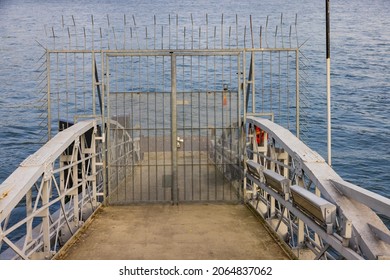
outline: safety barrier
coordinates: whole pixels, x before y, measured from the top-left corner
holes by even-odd
[[[296,254],[298,258],[320,259],[384,259],[389,257],[390,247],[390,232],[379,217],[376,212],[389,216],[390,210],[390,200],[381,196],[344,181],[325,161],[320,155],[314,152],[289,131],[267,119],[252,117],[248,117],[246,124],[247,137],[244,191],[247,202],[256,212],[264,218],[271,229],[277,233]]]
[[[32,155],[27,158],[0,186],[0,259],[50,259],[61,247],[83,224],[99,206],[103,195],[102,148],[101,142],[102,138],[98,134],[98,128],[94,120],[79,122],[59,133]]]

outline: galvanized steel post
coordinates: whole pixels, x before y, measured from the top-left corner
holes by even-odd
[[[50,188],[50,184],[51,178],[44,178],[42,184],[42,186],[43,184],[41,197],[42,201],[42,205],[44,206],[48,205],[42,211],[39,216],[42,218],[42,225],[43,245],[43,251],[45,258],[48,258],[50,253],[50,214],[48,204],[49,204]],[[46,177],[49,174],[45,174]]]
[[[46,60],[47,78],[47,116],[48,142],[51,138],[51,85],[50,83],[51,79],[50,74],[51,76],[50,67],[50,63],[51,65],[50,58],[50,52],[48,51],[46,51]]]
[[[103,193],[105,202],[109,202],[107,199],[110,194],[109,192],[110,186],[110,176],[109,155],[109,151],[108,147],[110,147],[110,143],[109,134],[110,129],[109,112],[106,119],[105,112],[105,104],[104,99],[105,101],[106,97],[109,102],[109,63],[108,58],[105,52],[101,49],[101,73],[104,73],[105,63],[107,64],[107,68],[106,79],[103,74],[101,85],[102,92],[101,93],[103,97],[102,100],[102,109],[101,113],[102,125],[101,129],[102,131],[103,149],[102,153],[103,171]],[[107,84],[107,98],[106,93],[105,84]]]
[[[300,138],[300,97],[299,78],[299,50],[297,47],[296,52],[296,136],[299,140]]]
[[[171,151],[172,174],[172,191],[171,189],[172,197],[172,203],[177,205],[178,201],[178,190],[177,157],[177,118],[176,95],[177,95],[176,88],[177,87],[176,80],[176,55],[171,51],[171,145],[172,153]]]
[[[330,9],[329,0],[326,0],[326,70],[327,76],[326,80],[327,88],[327,136],[328,144],[327,142],[328,154],[328,163],[331,167],[332,164],[331,159],[331,92],[330,71]]]
[[[92,64],[91,62],[92,70],[91,68],[92,76],[92,114],[95,115],[96,115],[96,93],[97,83],[96,79],[97,75],[95,74],[97,69],[95,68],[97,67],[95,53],[94,51],[90,54],[92,54]]]

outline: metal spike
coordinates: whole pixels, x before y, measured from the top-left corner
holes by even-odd
[[[223,50],[223,44],[224,46],[223,39],[224,39],[223,36],[224,30],[223,32],[224,28],[224,15],[222,12],[221,23],[221,47]]]
[[[260,26],[259,37],[260,44],[260,48],[262,48],[262,26]]]
[[[266,21],[265,34],[265,38],[267,49],[269,47],[268,42],[268,35],[267,37],[268,29],[268,22],[269,18],[267,15]]]
[[[282,48],[284,48],[284,44],[283,31],[283,13],[281,13],[281,19],[280,24],[281,28],[280,26],[280,31],[282,43]]]
[[[277,46],[277,38],[278,30],[278,26],[276,26],[275,34],[274,39],[275,37],[275,42],[274,45],[275,43],[274,48],[278,47]]]
[[[46,51],[47,51],[47,48],[42,45],[39,41],[35,40],[37,44],[41,47]]]

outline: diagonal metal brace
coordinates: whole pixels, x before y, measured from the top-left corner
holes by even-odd
[[[379,195],[375,193],[347,182],[343,180],[341,181],[330,180],[333,186],[337,189],[344,195],[357,201],[367,206],[381,214],[385,216],[390,217],[390,199]]]
[[[368,224],[368,225],[371,230],[377,238],[387,243],[388,244],[390,244],[390,236],[389,234],[384,232],[373,225],[369,223]]]

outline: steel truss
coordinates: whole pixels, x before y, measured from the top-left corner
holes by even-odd
[[[98,134],[98,129],[96,121],[82,121],[59,133],[35,153],[27,158],[0,186],[0,237],[1,259],[50,259],[61,247],[83,224],[99,206],[103,196],[102,189],[103,183],[101,138]]]
[[[247,117],[247,132],[245,178],[245,195],[247,203],[266,220],[270,228],[277,233],[293,250],[298,258],[321,259],[380,259],[389,257],[390,247],[390,232],[374,211],[389,217],[390,209],[390,200],[345,181],[330,167],[320,155],[313,151],[286,129],[265,118]]]

